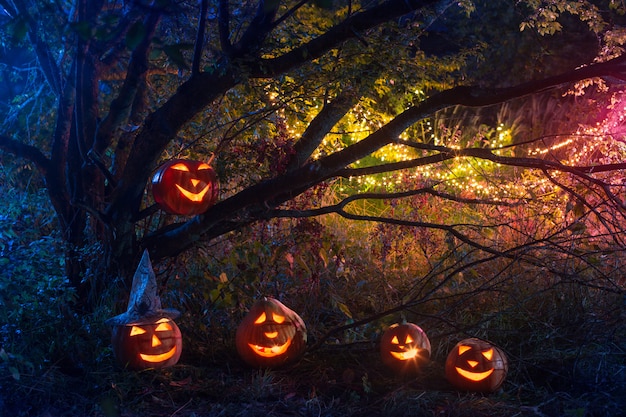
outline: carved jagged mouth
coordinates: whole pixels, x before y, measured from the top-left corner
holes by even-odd
[[[185,189],[179,185],[177,183],[176,185],[177,189],[188,199],[193,202],[201,202],[210,188],[210,185],[208,184],[200,191],[198,193],[194,193]]]
[[[144,354],[140,353],[140,355],[141,359],[147,362],[149,362],[156,363],[165,361],[173,357],[176,352],[176,347],[175,345],[172,349],[167,352],[160,354]]]
[[[467,379],[474,381],[481,381],[487,378],[492,374],[494,370],[493,368],[487,371],[478,373],[468,371],[458,367],[455,367],[456,371],[462,376]]]
[[[408,350],[404,352],[392,352],[394,351],[389,352],[393,357],[399,360],[408,360],[412,359],[416,357],[418,353],[418,349],[414,348]]]
[[[270,347],[251,344],[248,344],[253,351],[258,355],[262,357],[273,357],[281,355],[285,353],[291,344],[291,340],[288,340],[287,342],[281,345],[269,346]]]

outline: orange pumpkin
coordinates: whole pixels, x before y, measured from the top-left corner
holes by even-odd
[[[157,294],[157,288],[156,277],[147,250],[144,250],[142,257],[133,277],[132,286],[127,311],[107,320],[106,323],[112,327],[112,349],[118,364],[129,369],[137,370],[149,368],[161,368],[174,365],[178,362],[182,351],[182,344],[181,331],[173,320],[179,316],[180,312],[174,309],[162,308],[160,299]]]
[[[396,372],[402,374],[408,374],[416,372],[422,364],[426,362],[430,358],[431,348],[430,342],[425,332],[416,324],[404,322],[400,324],[395,324],[391,326],[383,333],[380,345],[380,353],[383,363]]]
[[[155,201],[162,209],[171,214],[188,215],[196,215],[204,212],[217,201],[219,189],[216,173],[208,163],[198,161],[175,159],[162,164],[152,177],[152,190]]]
[[[306,327],[299,315],[277,300],[269,297],[256,301],[238,327],[236,334],[236,348],[241,358],[251,366],[262,368],[272,368],[289,363],[301,356],[305,350],[307,338]]]
[[[451,350],[447,358],[445,366],[445,374],[448,381],[461,390],[481,392],[492,392],[497,390],[501,386],[505,379],[508,371],[508,360],[503,351],[486,341],[475,338],[470,338],[461,341]]]
[[[125,325],[113,326],[112,333],[112,348],[118,364],[129,369],[136,370],[151,368],[161,368],[175,365],[181,356],[182,348],[182,341],[181,332],[177,324],[166,316],[152,322],[138,323],[131,325]]]

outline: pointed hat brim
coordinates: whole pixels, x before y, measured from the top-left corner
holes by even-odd
[[[161,301],[157,294],[157,288],[156,279],[147,250],[144,250],[142,257],[133,278],[132,286],[127,311],[105,321],[107,325],[115,326],[144,324],[156,321],[160,318],[166,318],[175,319],[180,316],[180,311],[173,309],[165,309],[161,307]]]

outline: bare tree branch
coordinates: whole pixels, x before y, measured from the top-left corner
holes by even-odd
[[[87,155],[93,145],[96,138],[96,122],[99,118],[97,74],[97,59],[91,52],[94,43],[87,37],[79,34],[77,38],[78,43],[75,61],[76,87],[76,105],[74,109],[76,126],[75,130],[76,142],[82,162],[86,163],[90,160]],[[77,4],[78,14],[78,20],[92,26],[95,25],[95,20],[102,5],[100,1],[94,2],[86,0],[79,0]]]
[[[208,6],[208,0],[201,0],[201,8],[199,17],[198,22],[198,26],[196,40],[194,48],[194,52],[192,64],[192,76],[196,75],[200,70],[200,64],[204,47],[204,38],[206,26],[206,17]]]
[[[281,16],[275,20],[272,26],[272,28],[274,28],[278,26],[292,15],[303,6],[311,0],[302,0],[299,2],[290,9],[288,10]]]
[[[561,188],[574,197],[579,202],[589,209],[604,226],[609,231],[611,231],[611,227],[607,224],[606,220],[597,209],[593,206],[579,193],[578,193],[570,187],[557,180],[548,170],[542,170],[547,179],[557,186]],[[618,207],[624,209],[624,203],[611,192],[607,193],[607,187],[605,186],[600,187],[613,203],[617,203]],[[611,232],[611,237],[616,244],[623,246],[625,243],[619,235]],[[623,216],[623,212],[619,214]]]
[[[524,201],[516,202],[510,202],[498,200],[465,198],[442,192],[437,191],[432,187],[427,187],[407,191],[390,193],[361,193],[352,195],[345,198],[336,204],[319,208],[295,210],[287,209],[279,209],[269,210],[265,212],[265,219],[278,218],[299,218],[314,217],[338,212],[344,210],[346,206],[356,201],[361,200],[375,199],[380,200],[392,200],[413,197],[418,195],[427,194],[447,200],[465,204],[480,205],[492,205],[497,206],[512,207],[524,204]]]
[[[0,135],[0,148],[9,153],[19,158],[23,158],[34,163],[40,173],[45,177],[48,173],[50,169],[50,165],[51,161],[36,147],[22,143],[22,142],[9,138],[8,136]]]
[[[365,31],[397,17],[404,15],[412,11],[439,3],[439,0],[388,0],[372,8],[351,15],[343,22],[332,28],[320,36],[299,47],[295,48],[289,52],[279,57],[271,59],[259,60],[258,65],[252,66],[250,70],[253,77],[271,77],[289,70],[303,63],[302,57],[306,57],[307,61],[318,58],[331,49],[350,39],[358,37],[359,32]]]
[[[258,50],[272,29],[274,19],[280,5],[280,1],[272,0],[260,0],[255,17],[252,20],[242,36],[232,47],[236,53],[237,57],[242,57],[245,55],[256,54]]]
[[[230,40],[230,14],[228,0],[219,0],[218,9],[218,29],[220,44],[222,50],[226,55],[230,55],[232,51],[232,44]]]
[[[574,174],[598,185],[605,186],[604,182],[592,178],[587,174],[616,171],[626,169],[626,163],[619,163],[585,166],[571,166],[550,160],[535,158],[501,156],[494,153],[498,149],[480,148],[453,149],[448,147],[422,144],[424,146],[415,146],[424,149],[437,150],[436,154],[404,161],[359,168],[348,168],[338,171],[337,175],[344,177],[356,177],[419,167],[460,157],[473,157],[490,161],[503,165],[540,169],[551,169]]]
[[[326,135],[331,129],[352,107],[359,99],[352,91],[346,90],[333,100],[325,105],[322,109],[309,124],[307,128],[300,138],[294,146],[295,153],[288,167],[288,171],[301,166],[307,161],[322,142]]]
[[[59,96],[63,87],[63,81],[61,77],[61,72],[49,47],[40,36],[37,23],[40,17],[31,15],[27,2],[21,1],[17,1],[12,3],[16,8],[18,13],[24,18],[28,25],[28,35],[38,60],[41,69],[47,81],[55,95]]]
[[[116,98],[112,101],[107,115],[98,126],[96,136],[96,140],[93,147],[97,155],[100,155],[110,144],[116,129],[128,119],[135,96],[145,77],[148,70],[148,56],[152,39],[161,16],[160,10],[152,9],[151,13],[147,16],[144,22],[146,33],[143,39],[134,50],[131,57],[124,82]]]

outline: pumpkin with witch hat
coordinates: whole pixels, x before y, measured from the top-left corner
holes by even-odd
[[[145,250],[134,276],[127,311],[106,321],[108,325],[112,326],[112,348],[117,362],[121,366],[129,369],[138,370],[150,368],[162,368],[174,365],[178,362],[182,351],[182,339],[180,329],[174,321],[181,313],[174,309],[163,309],[157,293],[156,279],[148,253]]]

